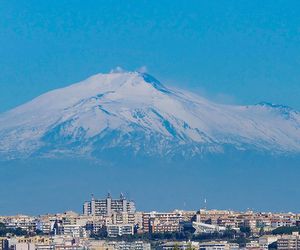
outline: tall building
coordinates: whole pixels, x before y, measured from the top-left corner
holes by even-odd
[[[135,213],[135,203],[132,201],[126,199],[123,194],[121,194],[119,199],[112,199],[110,194],[108,194],[106,198],[107,199],[95,199],[93,196],[91,201],[88,201],[84,203],[83,208],[83,214],[89,216],[110,216],[115,212],[120,212]]]

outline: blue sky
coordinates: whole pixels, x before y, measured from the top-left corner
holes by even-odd
[[[220,102],[246,104],[268,101],[292,106],[300,110],[300,1],[163,1],[72,1],[68,0],[52,1],[30,1],[2,0],[0,14],[0,113],[23,103],[48,90],[65,86],[99,72],[107,72],[118,65],[130,71],[145,66],[149,72],[164,83],[192,90],[211,98]]]

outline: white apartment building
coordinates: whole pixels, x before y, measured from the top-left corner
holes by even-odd
[[[116,225],[107,225],[107,229],[108,237],[115,237],[125,235],[133,235],[134,233],[134,225],[132,224],[120,224]]]
[[[136,209],[135,208],[135,203],[132,201],[126,199],[123,194],[121,194],[119,199],[112,199],[110,194],[109,193],[106,199],[95,199],[93,196],[91,201],[88,201],[84,203],[83,208],[83,214],[87,216],[111,216],[113,212],[120,212],[135,213]]]
[[[121,242],[110,242],[109,245],[113,247],[114,250],[151,250],[151,246],[150,243],[146,243],[141,241],[137,241],[131,242],[119,241]]]
[[[75,224],[76,225],[60,225],[58,228],[58,235],[66,235],[74,237],[81,237],[85,238],[89,236],[88,235],[87,232],[85,228],[79,225]]]
[[[199,249],[199,243],[197,242],[186,242],[182,241],[178,242],[170,242],[172,241],[164,243],[161,247],[162,249],[163,250],[173,250],[177,248],[177,249],[184,250],[190,249],[197,250]]]
[[[200,243],[199,246],[199,250],[239,250],[239,244],[229,243],[226,241],[214,242],[214,241],[212,242]]]

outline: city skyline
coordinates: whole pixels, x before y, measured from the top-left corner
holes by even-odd
[[[92,195],[90,201],[83,203],[83,213],[77,213],[70,211],[54,214],[48,213],[40,215],[30,216],[24,215],[0,216],[0,244],[1,250],[15,249],[16,250],[25,248],[31,250],[52,249],[70,247],[74,249],[97,249],[103,247],[110,250],[135,249],[147,250],[154,249],[175,249],[181,245],[183,249],[204,250],[216,249],[221,250],[266,250],[276,246],[276,249],[282,250],[297,249],[300,239],[300,213],[278,213],[264,212],[203,209],[191,210],[176,210],[161,212],[153,211],[149,212],[136,210],[134,202],[129,200],[121,193],[119,198],[113,197],[109,192],[106,197],[96,198]]]

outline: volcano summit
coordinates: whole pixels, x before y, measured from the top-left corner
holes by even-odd
[[[76,155],[100,158],[106,152],[128,152],[134,155],[141,155],[165,157],[172,157],[178,155],[189,158],[208,154],[224,154],[228,148],[243,152],[248,150],[273,154],[300,154],[300,113],[288,107],[266,103],[247,106],[226,105],[214,103],[204,98],[186,91],[166,87],[157,80],[148,74],[136,72],[119,72],[106,74],[97,74],[83,81],[66,87],[48,92],[21,106],[0,115],[0,159],[40,157],[52,157],[64,155]]]

